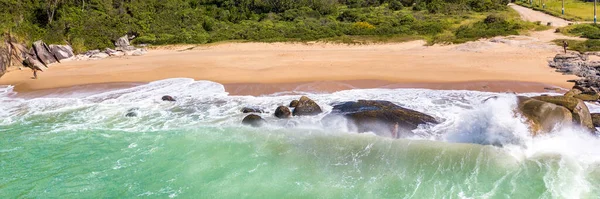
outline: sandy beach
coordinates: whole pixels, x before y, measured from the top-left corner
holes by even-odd
[[[547,65],[547,61],[561,49],[533,36],[529,37],[520,36],[490,40],[485,40],[457,45],[429,46],[423,41],[414,41],[402,43],[359,45],[316,43],[231,43],[195,46],[191,51],[188,46],[174,46],[151,49],[147,55],[136,57],[117,57],[100,60],[76,61],[66,61],[51,65],[48,70],[40,74],[37,80],[31,79],[32,75],[30,70],[12,70],[0,79],[0,85],[14,85],[16,91],[22,92],[45,89],[73,87],[79,85],[110,83],[140,83],[169,78],[184,77],[218,82],[227,85],[234,85],[240,94],[253,94],[247,90],[240,91],[240,85],[247,84],[256,90],[256,84],[268,84],[261,89],[270,88],[274,84],[306,83],[315,82],[336,82],[347,84],[352,81],[351,86],[339,87],[338,83],[321,84],[322,90],[329,91],[355,87],[364,88],[390,87],[392,83],[399,87],[409,86],[440,89],[458,89],[504,91],[539,91],[548,86],[569,88],[573,85],[565,81],[575,77],[560,75]],[[282,90],[275,88],[268,91],[256,92],[261,94]],[[486,83],[487,82],[503,82],[502,84]],[[523,85],[528,85],[526,89],[522,89]],[[479,82],[472,85],[468,82]],[[515,81],[514,85],[506,84]]]

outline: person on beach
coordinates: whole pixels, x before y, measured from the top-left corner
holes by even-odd
[[[30,68],[33,72],[33,79],[37,79],[37,71],[43,71],[38,68],[32,63],[31,62],[29,59],[24,59],[22,63],[23,66]]]
[[[565,55],[567,52],[567,50],[568,44],[566,40],[563,40],[563,46]]]

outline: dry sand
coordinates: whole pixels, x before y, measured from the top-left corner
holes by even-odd
[[[287,91],[331,91],[356,88],[405,88],[460,89],[494,91],[498,92],[507,91],[523,92],[532,91],[542,91],[546,88],[555,86],[569,89],[573,84],[565,82],[576,77],[560,75],[549,68],[547,61],[561,51],[560,47],[550,44],[551,40],[568,37],[548,31],[535,32],[528,36],[516,36],[471,42],[459,45],[435,46],[425,46],[423,41],[389,44],[357,45],[325,44],[320,43],[304,44],[280,43],[232,43],[198,46],[186,51],[191,46],[170,46],[152,50],[146,55],[138,57],[125,57],[91,61],[74,61],[55,64],[46,72],[40,74],[40,79],[36,80],[31,79],[31,71],[12,70],[0,79],[0,85],[15,85],[15,91],[28,91],[57,88],[64,90],[102,88],[118,85],[132,85],[120,83],[142,83],[166,78],[187,77],[199,80],[209,80],[225,84],[227,90],[234,94],[263,94]],[[552,22],[554,26],[563,26],[570,22],[516,5],[510,4],[526,20],[533,21]]]
[[[51,65],[49,70],[39,74],[39,79],[35,80],[31,79],[32,73],[28,70],[12,70],[0,79],[0,85],[15,85],[15,91],[26,91],[104,83],[147,82],[162,79],[178,77],[187,77],[199,80],[209,80],[225,84],[266,83],[266,84],[332,81],[365,80],[380,80],[392,83],[419,84],[420,87],[433,87],[443,89],[445,84],[450,89],[468,87],[455,85],[461,82],[514,82],[531,82],[540,83],[536,91],[547,85],[552,85],[567,88],[573,85],[565,81],[575,77],[558,74],[548,67],[547,60],[555,55],[561,49],[537,38],[520,36],[466,43],[461,45],[433,46],[426,46],[422,40],[403,43],[362,45],[269,43],[231,43],[201,46],[186,51],[174,50],[188,48],[183,46],[151,50],[145,56],[133,57],[110,58],[102,60],[70,61]],[[361,83],[354,83],[353,87],[368,87]],[[486,85],[481,85],[482,91],[490,88]]]

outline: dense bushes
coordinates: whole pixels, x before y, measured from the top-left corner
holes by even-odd
[[[458,41],[466,41],[478,38],[488,38],[496,36],[509,35],[513,35],[518,34],[518,31],[523,28],[520,23],[512,21],[507,20],[504,16],[493,14],[486,17],[483,21],[477,22],[473,24],[465,25],[461,26],[457,29],[455,34]]]
[[[114,40],[128,32],[140,34],[135,43],[163,44],[184,43],[198,44],[228,40],[281,41],[295,40],[300,41],[367,35],[387,36],[400,35],[408,36],[413,35],[433,36],[455,31],[455,25],[471,17],[471,11],[482,12],[505,9],[506,0],[167,0],[86,0],[82,1],[60,0],[49,1],[45,0],[1,0],[0,5],[0,32],[12,32],[21,36],[21,40],[28,41],[43,39],[50,43],[70,43],[78,50],[111,47]],[[460,38],[477,37],[499,34],[515,33],[517,27],[509,21],[489,23],[479,23],[459,28],[458,34]],[[476,28],[493,28],[487,32],[481,32]],[[509,28],[503,33],[500,28]]]

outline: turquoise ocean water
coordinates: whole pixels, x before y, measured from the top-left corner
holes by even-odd
[[[130,88],[106,91],[50,94],[34,98],[16,96],[11,87],[0,88],[0,198],[600,198],[600,140],[572,127],[565,127],[550,136],[531,138],[522,118],[514,116],[515,96],[508,94],[467,91],[442,91],[419,89],[371,89],[342,91],[329,94],[305,94],[321,104],[326,113],[318,116],[279,120],[267,113],[261,114],[270,124],[260,128],[243,127],[240,123],[245,114],[238,112],[243,106],[258,107],[270,110],[298,98],[301,94],[278,94],[256,97],[227,95],[222,85],[212,82],[183,79],[168,79]],[[405,107],[431,114],[443,123],[435,126],[422,125],[413,137],[395,140],[370,133],[358,134],[346,129],[343,121],[325,126],[320,122],[334,103],[358,99],[388,100]],[[173,103],[160,101],[161,95],[174,95],[178,101]],[[140,115],[134,118],[124,117],[131,109]],[[590,105],[592,111],[600,111],[596,105]],[[499,98],[482,102],[493,95]],[[503,147],[493,146],[489,143],[501,143]]]

